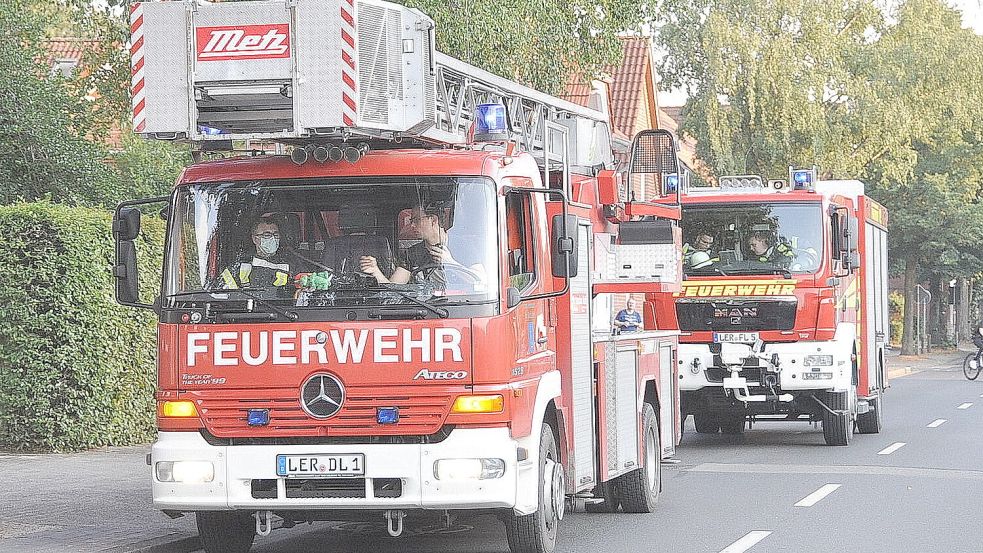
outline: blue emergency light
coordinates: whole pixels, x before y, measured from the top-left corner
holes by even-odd
[[[204,126],[199,126],[199,130],[203,135],[210,136],[216,136],[221,135],[226,133],[223,130],[215,128]]]
[[[399,418],[398,407],[379,407],[376,414],[377,424],[394,424],[398,422]]]
[[[269,424],[270,418],[268,409],[249,409],[247,413],[247,424],[250,426],[265,426]]]
[[[475,132],[474,139],[477,142],[494,141],[503,141],[509,139],[508,124],[505,106],[501,104],[479,104],[475,109]]]
[[[811,169],[794,169],[790,167],[790,180],[793,190],[807,190],[812,191],[815,187],[815,180],[816,172],[815,168]]]

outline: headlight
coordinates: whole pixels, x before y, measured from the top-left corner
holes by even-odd
[[[208,461],[162,461],[155,464],[157,480],[161,482],[201,483],[214,481],[214,466],[212,462]]]
[[[481,459],[444,459],[434,462],[434,477],[439,480],[478,480],[493,479],[503,477],[505,470],[505,460],[494,458],[483,458]]]
[[[833,355],[807,355],[804,360],[804,365],[809,366],[833,366]]]

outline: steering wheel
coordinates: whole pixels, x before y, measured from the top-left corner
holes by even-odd
[[[411,270],[411,277],[417,274],[430,270],[435,270],[442,269],[446,272],[454,273],[460,276],[464,276],[468,278],[469,284],[475,284],[484,280],[483,276],[469,267],[456,263],[449,263],[445,264],[437,263],[427,263]]]
[[[818,268],[820,264],[820,260],[819,255],[815,252],[808,249],[794,249],[796,256],[802,256],[807,263],[806,265],[813,268]]]

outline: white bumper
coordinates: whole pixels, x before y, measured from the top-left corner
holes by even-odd
[[[153,470],[153,501],[157,509],[182,511],[236,509],[252,510],[303,509],[453,509],[512,508],[516,506],[517,481],[525,483],[530,473],[535,478],[535,471],[522,466],[523,478],[518,478],[517,448],[520,444],[511,437],[507,428],[455,429],[442,443],[426,444],[293,445],[274,446],[269,445],[211,446],[196,432],[161,432],[152,449],[152,462],[189,460],[213,462],[214,480],[206,483],[159,482]],[[281,454],[346,454],[363,453],[365,457],[365,498],[287,498],[284,492],[284,479],[276,475],[276,455]],[[440,481],[434,477],[434,461],[459,458],[496,458],[505,460],[505,474],[497,479]],[[373,497],[373,478],[400,478],[403,493],[397,498]],[[277,479],[277,498],[256,499],[252,496],[251,483],[253,479]]]
[[[852,382],[854,336],[853,325],[844,325],[837,327],[836,337],[830,341],[805,341],[786,343],[767,343],[762,352],[756,352],[760,359],[758,365],[774,370],[769,361],[776,354],[778,358],[779,388],[784,392],[815,390],[831,390],[840,391],[849,390]],[[680,391],[695,391],[709,387],[724,387],[724,382],[708,380],[706,368],[715,366],[709,344],[679,343],[679,359]],[[806,357],[814,355],[832,356],[832,365],[805,364]],[[755,382],[747,382],[753,387]],[[816,375],[823,377],[817,380]]]

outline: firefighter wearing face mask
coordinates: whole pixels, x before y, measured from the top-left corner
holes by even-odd
[[[262,218],[252,226],[250,236],[255,248],[255,254],[250,261],[237,263],[225,269],[220,275],[221,287],[229,289],[248,288],[265,291],[269,295],[281,297],[290,297],[294,291],[289,263],[281,255],[280,240],[281,236],[277,223],[267,218]]]

